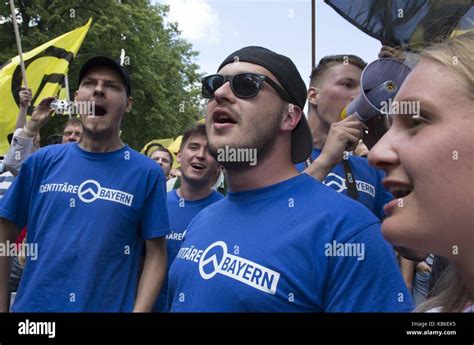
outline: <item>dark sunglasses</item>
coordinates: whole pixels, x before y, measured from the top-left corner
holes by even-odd
[[[288,93],[267,76],[253,73],[241,73],[231,76],[225,76],[217,74],[207,76],[202,79],[202,97],[209,99],[214,98],[214,93],[228,81],[230,81],[230,85],[233,92],[238,98],[251,98],[257,95],[264,80],[279,94],[281,98],[291,103],[294,103]]]

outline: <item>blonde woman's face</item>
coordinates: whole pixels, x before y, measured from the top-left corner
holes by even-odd
[[[439,254],[449,258],[462,251],[471,251],[474,240],[473,204],[474,194],[474,102],[453,72],[435,60],[423,59],[406,80],[395,100],[399,102],[400,109],[404,102],[414,102],[413,106],[419,105],[419,115],[394,114],[392,127],[369,153],[369,160],[372,165],[385,171],[386,175],[383,183],[395,196],[395,200],[386,205],[384,209],[388,215],[382,226],[383,235],[392,243],[410,248]]]

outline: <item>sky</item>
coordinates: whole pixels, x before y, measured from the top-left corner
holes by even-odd
[[[260,45],[291,58],[297,67],[304,81],[308,84],[311,67],[311,0],[157,0],[157,2],[170,5],[169,21],[177,22],[183,37],[193,45],[194,50],[200,52],[196,62],[204,74],[213,74],[224,59],[236,50],[249,45]],[[375,60],[380,49],[380,43],[350,24],[321,0],[316,0],[316,62],[324,56],[334,54],[353,54],[358,55],[368,62]]]

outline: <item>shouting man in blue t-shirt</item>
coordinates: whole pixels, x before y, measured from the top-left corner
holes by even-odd
[[[364,124],[352,115],[341,121],[341,113],[346,105],[360,94],[360,80],[362,71],[367,65],[362,59],[354,55],[333,55],[322,58],[311,74],[310,86],[307,92],[308,106],[308,122],[313,136],[313,148],[310,158],[305,162],[297,165],[298,171],[303,171],[322,181],[327,186],[362,203],[368,208],[381,220],[385,217],[383,206],[394,198],[382,185],[383,172],[370,166],[367,159],[353,155],[350,151],[355,150],[366,128]]]
[[[121,141],[119,134],[122,116],[132,108],[131,83],[127,70],[108,57],[94,57],[83,65],[79,74],[79,86],[74,98],[83,127],[81,142],[49,146],[32,155],[23,165],[19,175],[0,203],[0,245],[9,248],[8,244],[14,241],[19,229],[28,224],[26,247],[27,260],[16,298],[11,310],[17,312],[79,312],[150,311],[162,284],[166,269],[166,250],[165,237],[170,231],[165,199],[165,178],[160,167],[148,158],[131,149]],[[10,258],[4,254],[0,259],[0,312],[8,312],[7,288]],[[40,102],[35,111],[48,115],[53,98],[49,97]],[[143,271],[139,277],[139,260],[144,241],[147,251]]]
[[[166,236],[168,263],[168,270],[174,260],[180,248],[186,233],[186,229],[193,218],[202,210],[208,206],[223,198],[221,194],[215,191],[211,187],[211,180],[219,167],[215,159],[210,154],[208,150],[208,145],[205,124],[197,124],[188,128],[184,131],[180,148],[177,158],[181,165],[180,187],[167,193],[167,205],[171,228],[172,233]],[[159,312],[168,311],[168,303],[167,279],[165,279],[161,293],[155,304],[154,311]]]
[[[246,47],[229,55],[220,66],[217,73],[202,79],[202,95],[209,100],[206,109],[206,126],[211,154],[226,168],[230,192],[226,198],[204,209],[190,223],[183,243],[171,267],[169,275],[169,296],[172,312],[231,312],[320,311],[336,312],[353,311],[409,311],[414,307],[410,295],[404,284],[391,249],[381,235],[379,220],[363,205],[334,191],[306,174],[299,174],[293,164],[303,162],[311,153],[312,137],[302,110],[306,99],[306,87],[293,62],[286,57],[261,47]]]

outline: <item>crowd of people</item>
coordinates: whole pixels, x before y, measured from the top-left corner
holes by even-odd
[[[313,68],[308,89],[291,58],[259,46],[247,46],[232,53],[217,67],[217,73],[202,78],[202,97],[206,99],[205,124],[195,123],[185,130],[177,154],[157,143],[146,146],[141,155],[120,140],[121,118],[133,108],[132,83],[127,70],[113,59],[99,55],[88,60],[81,69],[75,101],[94,102],[96,114],[80,114],[65,124],[61,143],[39,148],[40,131],[51,118],[53,97],[43,99],[26,122],[26,112],[33,95],[26,87],[20,91],[20,111],[8,154],[1,163],[0,188],[0,245],[37,246],[37,257],[0,255],[0,312],[288,312],[473,312],[474,272],[473,190],[472,185],[474,94],[474,32],[467,32],[424,50],[393,101],[420,103],[420,114],[390,114],[386,133],[375,142],[366,142],[372,127],[352,115],[340,120],[343,109],[361,93],[360,81],[366,62],[353,54],[326,56]],[[256,160],[237,159],[228,152],[256,152]],[[385,47],[380,55],[394,55],[392,48]],[[308,101],[308,116],[302,112]]]

